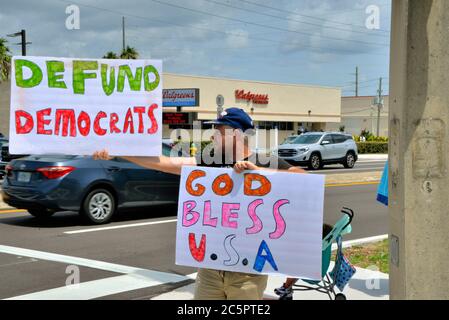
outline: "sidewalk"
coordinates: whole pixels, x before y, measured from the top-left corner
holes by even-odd
[[[356,172],[336,174],[326,174],[325,181],[326,185],[350,184],[363,183],[377,183],[381,180],[382,172],[380,171],[375,171],[371,172]]]
[[[373,161],[378,160],[387,160],[388,158],[388,154],[358,154],[358,161],[362,160],[363,161],[369,160]]]
[[[348,300],[389,300],[389,279],[388,274],[361,268],[356,268],[357,270],[353,277],[345,288],[343,292]],[[193,299],[195,284],[191,284],[152,298],[152,300],[189,300]],[[264,294],[264,299],[273,300],[279,299],[274,293],[274,289],[282,285],[286,277],[270,276],[266,290]],[[326,294],[315,291],[294,291],[293,300],[330,300]],[[331,263],[329,270],[333,269],[333,263]],[[299,280],[298,284],[306,284]],[[336,289],[337,294],[340,291]],[[195,273],[192,278],[196,277]]]

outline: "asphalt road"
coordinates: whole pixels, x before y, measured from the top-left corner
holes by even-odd
[[[364,172],[383,171],[386,161],[387,160],[361,160],[356,162],[353,168],[349,169],[344,168],[344,166],[340,164],[329,165],[325,165],[321,170],[312,171],[305,169],[313,173],[328,174],[338,174],[356,172]]]
[[[175,230],[176,206],[166,206],[121,214],[111,223],[105,226],[96,227],[82,224],[77,214],[68,212],[58,214],[47,221],[40,222],[26,213],[0,213],[0,299],[15,297],[27,294],[35,294],[27,297],[40,299],[54,295],[61,299],[73,297],[74,291],[65,285],[69,275],[79,273],[66,269],[70,265],[78,265],[81,284],[77,298],[82,299],[92,298],[103,299],[147,299],[194,281],[183,278],[179,283],[176,275],[186,275],[194,273],[195,269],[175,265]],[[339,210],[343,205],[352,208],[355,212],[352,234],[346,236],[345,240],[379,235],[388,233],[387,208],[375,201],[377,184],[327,187],[325,197],[325,222],[332,224],[340,218]],[[163,276],[169,276],[160,285],[152,280],[161,276],[156,271],[164,272]],[[49,253],[56,253],[64,256],[53,256]],[[25,251],[21,249],[29,249],[37,251]],[[110,227],[125,227],[116,229]]]

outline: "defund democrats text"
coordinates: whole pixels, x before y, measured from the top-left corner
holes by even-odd
[[[16,154],[33,154],[54,153],[88,155],[101,148],[106,148],[113,155],[161,155],[162,89],[162,62],[158,60],[122,60],[33,57],[26,57],[13,57],[12,64],[10,136],[10,152]]]

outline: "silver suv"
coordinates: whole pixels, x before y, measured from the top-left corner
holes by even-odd
[[[343,164],[345,168],[353,168],[358,156],[357,146],[351,135],[338,132],[308,132],[297,136],[289,137],[278,147],[277,152],[279,157],[295,165],[306,166],[313,170],[317,170],[321,168],[326,164]]]

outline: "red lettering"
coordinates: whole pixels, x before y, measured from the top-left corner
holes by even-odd
[[[121,131],[116,125],[119,120],[117,113],[112,113],[110,119],[110,132],[113,133],[121,133]]]
[[[105,129],[101,128],[100,124],[100,120],[103,118],[107,117],[106,113],[102,111],[100,111],[97,115],[94,121],[94,132],[99,135],[101,136],[105,135],[107,131]]]
[[[139,121],[138,133],[143,133],[144,131],[143,117],[143,113],[145,113],[146,109],[145,107],[136,107],[138,106],[134,107],[134,112],[137,113],[138,113]]]
[[[79,114],[77,122],[79,131],[81,135],[86,136],[89,134],[90,130],[91,121],[89,115],[85,112],[83,111]],[[84,122],[84,126],[83,124]]]
[[[245,93],[245,91],[243,90],[235,90],[235,98],[239,100],[241,100],[252,101],[253,103],[262,104],[268,104],[269,100],[269,98],[267,94],[263,95],[264,94],[254,94],[249,91]]]
[[[204,260],[206,248],[206,235],[202,234],[199,247],[196,246],[196,241],[195,234],[193,233],[189,233],[189,248],[192,256],[196,261],[201,262]]]
[[[51,122],[51,120],[48,120],[44,119],[44,116],[49,116],[51,113],[51,108],[46,108],[48,109],[45,109],[37,111],[36,115],[37,119],[37,134],[51,135],[52,134],[52,130],[45,130],[45,125],[49,125]]]
[[[158,106],[157,104],[153,104],[149,107],[148,114],[148,115],[151,121],[151,126],[148,130],[149,135],[150,134],[154,134],[158,129],[158,124],[156,119],[154,115],[154,110],[158,108]]]
[[[33,117],[27,112],[22,110],[17,110],[19,111],[15,111],[15,116],[16,134],[25,134],[29,133],[33,129],[34,123]],[[21,118],[23,118],[26,120],[24,124],[22,126]]]
[[[62,118],[62,136],[67,136],[68,134],[68,130],[69,122],[70,120],[70,136],[75,137],[76,135],[75,119],[75,115],[74,110],[70,109],[57,109],[56,112],[56,116],[55,135],[59,135],[61,120]],[[50,123],[50,120],[48,120],[48,123]]]
[[[133,119],[132,115],[131,108],[128,108],[128,110],[126,114],[124,127],[123,132],[123,133],[127,133],[128,129],[129,129],[131,134],[134,134],[134,130]]]

